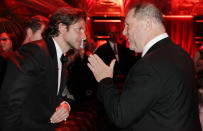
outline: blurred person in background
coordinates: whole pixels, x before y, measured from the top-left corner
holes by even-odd
[[[6,18],[2,18],[1,16],[0,21],[0,89],[3,80],[7,65],[7,60],[11,52],[16,50],[20,45],[22,38],[22,30],[21,26],[17,23],[13,22],[13,21]]]
[[[203,42],[202,40],[200,47],[199,48],[195,53],[193,57],[193,59],[194,63],[197,76],[197,80],[199,87],[199,88],[203,88]]]
[[[7,53],[9,51],[13,51],[17,49],[19,47],[20,47],[22,40],[22,27],[17,23],[13,22],[13,21],[6,18],[0,18],[0,39],[1,37],[0,42],[1,42],[0,47],[0,54],[4,55],[4,53]]]
[[[112,30],[112,31],[108,33],[109,38],[107,42],[107,43],[104,44],[98,47],[95,52],[107,65],[110,65],[110,62],[114,59],[116,59],[116,62],[114,68],[114,78],[113,76],[114,82],[116,82],[119,89],[122,90],[123,81],[124,83],[126,77],[129,70],[132,66],[137,60],[134,52],[130,50],[127,48],[125,43],[120,39],[120,35],[119,31],[115,30]],[[124,43],[121,43],[122,42]]]
[[[47,26],[49,21],[48,18],[45,17],[40,15],[35,15],[37,16],[34,16],[30,18],[25,21],[24,30],[24,38],[23,45],[29,42],[30,42],[42,39],[43,37],[44,32]]]

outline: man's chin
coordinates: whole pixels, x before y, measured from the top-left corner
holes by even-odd
[[[81,48],[80,45],[78,45],[74,48],[78,50]]]
[[[80,44],[76,43],[75,45],[71,46],[72,49],[76,49],[76,50],[80,49]]]

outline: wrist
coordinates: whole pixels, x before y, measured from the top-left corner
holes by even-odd
[[[59,108],[63,107],[64,108],[69,112],[70,112],[71,108],[68,102],[64,101],[62,101],[58,107],[56,108],[56,112]]]

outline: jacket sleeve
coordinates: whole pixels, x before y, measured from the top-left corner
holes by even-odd
[[[36,78],[37,73],[43,67],[42,64],[43,63],[41,59],[43,58],[42,52],[40,52],[38,47],[30,45],[25,47],[21,48],[12,55],[8,61],[7,69],[2,86],[2,88],[0,96],[0,118],[2,126],[1,125],[2,131],[18,131],[22,130],[22,114],[24,101],[26,98],[27,93],[30,89]]]
[[[98,94],[99,99],[104,103],[104,106],[108,116],[114,122],[117,127],[122,128],[128,127],[130,124],[138,122],[145,114],[156,102],[158,98],[160,91],[160,81],[161,81],[159,76],[155,69],[151,66],[147,64],[140,64],[140,63],[133,66],[128,75],[123,87],[123,92],[121,95],[118,90],[114,84],[112,79],[110,78],[106,78],[104,79],[99,83]]]

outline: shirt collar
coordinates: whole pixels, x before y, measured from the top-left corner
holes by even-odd
[[[57,42],[53,39],[55,38],[52,38],[54,42],[56,49],[57,56],[57,60],[60,61],[60,57],[61,57],[63,53]]]
[[[168,37],[168,34],[167,33],[163,33],[163,34],[157,36],[151,40],[145,45],[143,49],[142,56],[143,57],[151,47],[159,41],[163,39]]]
[[[114,49],[114,43],[110,41],[109,41],[111,48]]]

